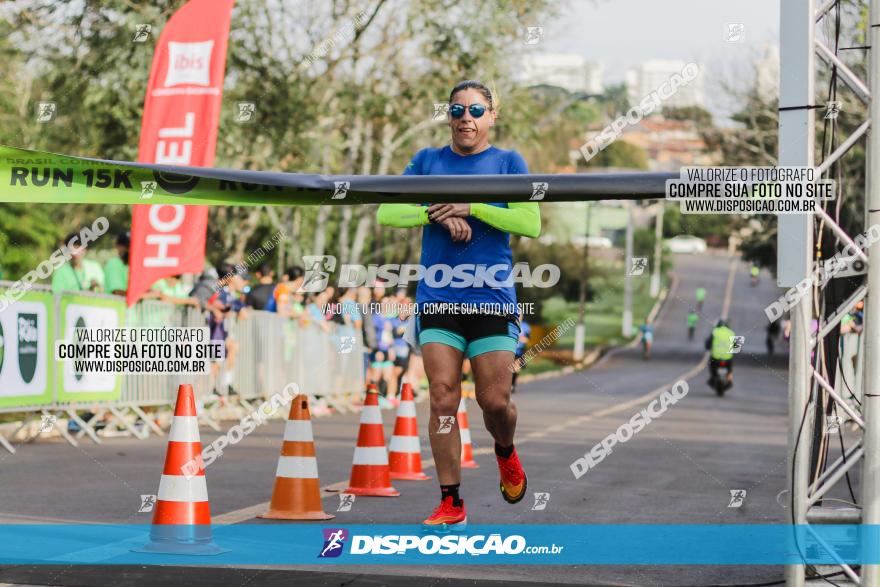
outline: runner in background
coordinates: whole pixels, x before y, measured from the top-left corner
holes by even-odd
[[[653,341],[653,326],[649,318],[646,318],[644,323],[640,328],[643,359],[648,360],[651,358],[652,345]]]
[[[692,308],[688,313],[687,317],[688,337],[689,340],[693,340],[695,333],[695,329],[697,325],[699,319],[699,315],[696,310]]]
[[[706,296],[706,290],[702,287],[698,287],[695,292],[696,306],[697,312],[701,312],[703,308],[703,304]]]
[[[775,346],[775,341],[779,336],[781,328],[780,324],[778,320],[771,321],[767,327],[765,343],[766,343],[768,357],[773,357]]]

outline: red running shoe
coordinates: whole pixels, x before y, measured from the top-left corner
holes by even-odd
[[[500,474],[500,490],[503,498],[509,503],[514,504],[522,500],[526,492],[527,484],[527,478],[519,459],[515,449],[507,459],[496,455]]]
[[[446,533],[452,531],[460,531],[465,529],[467,524],[467,516],[463,499],[459,507],[453,506],[453,497],[449,496],[442,500],[440,504],[434,511],[430,517],[423,521],[423,530],[439,533]]]

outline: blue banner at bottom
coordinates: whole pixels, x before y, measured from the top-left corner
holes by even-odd
[[[258,524],[201,526],[97,525],[0,525],[0,564],[91,564],[242,565],[387,564],[666,565],[880,564],[880,526],[862,525],[795,526],[787,525],[474,525],[460,533],[428,534],[418,525],[337,525],[325,524]]]

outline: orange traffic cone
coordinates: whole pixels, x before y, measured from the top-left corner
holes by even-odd
[[[417,480],[426,480],[431,479],[422,470],[419,438],[413,392],[410,383],[404,382],[402,387],[401,400],[397,412],[394,430],[389,449],[390,479]]]
[[[480,465],[473,460],[473,453],[471,437],[468,425],[468,419],[465,395],[462,395],[459,406],[457,416],[462,447],[461,460],[461,467],[466,468],[478,468]]]
[[[387,451],[385,445],[381,414],[378,402],[378,392],[375,385],[370,384],[367,390],[366,397],[361,416],[359,433],[355,450],[349,488],[344,493],[366,496],[398,496],[400,492],[391,486]]]
[[[285,427],[283,442],[276,472],[276,479],[269,510],[260,518],[294,520],[330,520],[335,516],[325,513],[322,506],[314,443],[307,396],[302,394],[294,397]]]
[[[179,385],[177,402],[170,431],[167,453],[158,491],[151,532],[151,542],[137,550],[143,552],[210,555],[225,552],[212,542],[210,511],[202,458],[198,422],[192,385]]]

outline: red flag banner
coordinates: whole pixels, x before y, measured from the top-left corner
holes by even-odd
[[[138,162],[204,167],[213,166],[218,130],[231,14],[234,0],[191,0],[177,11],[167,23],[157,43],[147,89],[139,146]],[[187,272],[201,273],[204,262],[208,207],[160,204],[134,206],[131,231],[130,264],[127,304],[132,305],[160,278]],[[141,182],[142,197],[147,203],[157,186],[174,194],[187,191],[189,178],[155,172],[155,182]]]

